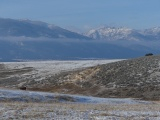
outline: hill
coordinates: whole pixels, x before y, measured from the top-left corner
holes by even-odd
[[[55,92],[69,94],[80,94],[84,95],[100,97],[123,98],[136,98],[148,100],[160,100],[160,62],[160,56],[149,56],[133,59],[125,60],[117,62],[100,65],[94,67],[84,68],[83,67],[72,70],[59,72],[59,73],[47,75],[45,77],[45,72],[41,75],[35,79],[35,73],[31,75],[35,68],[30,66],[26,67],[17,68],[9,70],[10,68],[6,69],[5,66],[3,71],[1,71],[1,75],[4,75],[3,77],[1,76],[1,87],[5,86],[9,88],[18,88],[18,86],[27,86],[27,90],[44,91]],[[20,74],[27,76],[25,77],[20,76]],[[3,65],[2,67],[6,65]]]
[[[119,62],[107,64],[94,67],[83,70],[70,73],[65,73],[61,75],[54,77],[50,80],[56,81],[62,83],[67,79],[74,82],[68,83],[61,84],[63,85],[63,89],[68,88],[71,90],[68,91],[75,93],[87,94],[88,95],[103,97],[130,97],[135,98],[146,99],[159,100],[160,98],[160,56],[148,56],[150,57],[145,57],[134,59],[121,61]],[[74,86],[75,91],[71,89],[69,88],[72,88],[67,86]],[[58,88],[60,87],[55,87]]]
[[[144,99],[155,100],[159,100],[160,98],[160,56],[148,56],[150,57],[145,57],[134,59],[121,61],[119,62],[96,66],[97,67],[92,67],[84,70],[76,71],[68,73],[64,73],[50,78],[50,81],[52,81],[53,87],[55,83],[61,84],[58,87],[56,86],[52,88],[54,91],[54,88],[60,89],[61,88],[66,89],[67,92],[83,94],[101,97],[120,97],[124,98],[128,97]],[[65,80],[69,80],[71,82],[66,83]]]

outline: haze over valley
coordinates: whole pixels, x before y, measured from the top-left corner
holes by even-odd
[[[160,30],[158,27],[139,31],[140,30],[134,30],[127,28],[121,28],[105,27],[97,29],[93,29],[86,33],[81,34],[71,31],[65,29],[54,25],[38,21],[9,19],[1,18],[0,21],[0,55],[1,61],[27,60],[61,60],[84,59],[124,59],[138,57],[143,56],[147,53],[159,54],[160,40],[159,41],[160,36]]]

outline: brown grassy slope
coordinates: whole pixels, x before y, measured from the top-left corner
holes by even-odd
[[[80,94],[96,96],[101,97],[129,97],[145,99],[154,100],[160,100],[160,56],[147,56],[149,57],[144,57],[135,59],[127,60],[114,63],[107,64],[89,68],[82,70],[58,74],[60,75],[53,76],[47,80],[50,84],[48,86],[39,88],[39,90],[43,90],[57,92],[69,93],[76,94]]]
[[[20,84],[22,82],[27,82],[27,80],[21,80],[26,78],[23,78],[20,76],[26,73],[30,72],[34,69],[31,67],[27,67],[19,69],[18,68],[16,69],[12,69],[6,68],[4,64],[0,64],[0,87],[2,87],[15,88],[15,85],[17,88],[18,84]]]

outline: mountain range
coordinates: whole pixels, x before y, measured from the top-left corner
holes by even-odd
[[[7,37],[11,36],[18,37],[31,37],[36,38],[40,37],[55,38],[66,38],[79,39],[83,39],[87,40],[89,39],[108,40],[134,40],[138,41],[143,40],[160,40],[160,27],[156,27],[148,29],[140,30],[132,29],[124,27],[102,27],[94,29],[92,29],[85,33],[80,34],[75,32],[70,31],[66,29],[59,27],[55,25],[39,21],[33,21],[26,19],[22,20],[20,18],[19,20],[11,19],[0,18],[0,37]]]
[[[67,30],[58,26],[39,21],[23,20],[18,20],[6,18],[0,18],[0,61],[26,60],[39,60],[58,59],[62,60],[71,59],[99,59],[130,58],[138,57],[143,56],[147,53],[159,54],[160,40],[159,41],[160,35],[160,28],[155,28],[143,30],[135,30],[127,28],[106,27],[90,30],[89,32],[81,34]]]
[[[135,41],[146,40],[144,41],[149,40],[160,40],[160,27],[156,27],[148,29],[141,30],[137,30],[124,27],[118,27],[120,28],[112,27],[100,27],[102,28],[93,29],[84,34],[85,35],[91,38],[101,40],[126,40]]]
[[[83,39],[91,39],[87,37],[74,32],[72,32],[68,30],[62,28],[54,25],[45,23],[46,22],[37,21],[25,20],[21,20],[7,19],[1,18],[0,21],[0,36],[3,37],[10,37],[8,36],[20,37],[20,36],[37,38],[39,37],[56,38],[66,38]]]

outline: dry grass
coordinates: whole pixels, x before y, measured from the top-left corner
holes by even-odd
[[[139,105],[119,104],[115,105],[97,104],[85,104],[57,103],[28,103],[8,102],[1,102],[0,105],[0,119],[4,120],[9,119],[37,119],[41,120],[45,119],[64,120],[86,120],[91,119],[89,120],[116,119],[122,120],[137,119],[143,120],[146,119],[160,119],[160,105],[159,101],[154,104]]]
[[[112,61],[113,63],[103,65],[104,63],[108,63],[110,61],[95,61],[97,60],[89,61],[52,61],[34,62],[4,63],[4,65],[0,65],[1,70],[0,71],[0,87],[11,88],[18,88],[22,86],[26,86],[28,90],[54,92],[66,94],[79,94],[83,95],[100,97],[105,98],[113,97],[118,98],[137,98],[145,100],[160,100],[160,68],[160,56],[150,56],[148,57],[144,57],[133,59],[116,62]]]

